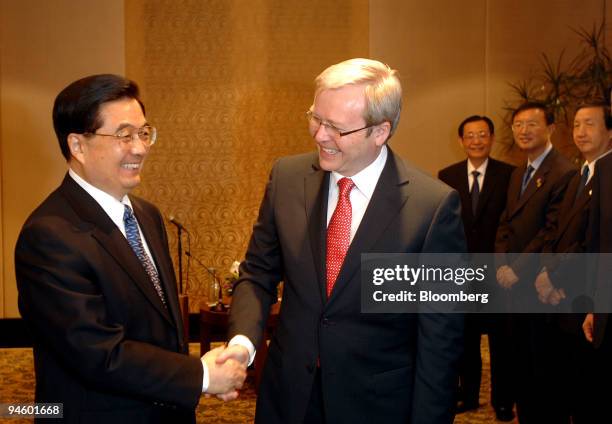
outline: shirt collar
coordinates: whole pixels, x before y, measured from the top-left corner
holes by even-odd
[[[535,173],[544,160],[548,154],[552,149],[553,148],[552,143],[548,142],[545,151],[533,161],[532,162],[528,161],[528,166],[530,165],[532,166],[534,170],[533,172]]]
[[[487,168],[489,159],[487,157],[484,162],[477,168],[476,169],[468,158],[467,161],[467,168],[468,176],[472,176],[472,172],[474,171],[478,171],[479,172],[479,176],[484,176]]]
[[[383,145],[377,158],[368,166],[356,174],[349,178],[354,182],[356,188],[368,198],[371,198],[379,178],[386,162],[388,154],[387,146]],[[337,181],[345,177],[335,171],[332,171],[330,182],[332,187],[337,187]]]
[[[122,199],[121,202],[109,194],[101,190],[87,182],[72,169],[70,168],[68,172],[71,178],[93,198],[100,206],[104,211],[119,228],[124,231],[123,217],[125,208],[124,205],[132,206],[129,198],[126,194]]]
[[[589,175],[587,180],[587,184],[588,183],[594,174],[595,170],[595,165],[598,160],[604,157],[609,154],[612,150],[609,150],[599,156],[591,162],[585,161],[582,166],[580,170],[581,175],[583,174],[585,165],[588,165],[589,171]]]

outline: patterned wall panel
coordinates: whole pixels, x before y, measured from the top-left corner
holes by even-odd
[[[159,0],[127,0],[126,5],[126,30],[127,74],[138,81],[143,91],[149,121],[159,128],[159,140],[152,150],[145,169],[143,183],[136,193],[158,205],[166,216],[173,215],[191,231],[191,254],[226,276],[232,260],[242,260],[270,169],[275,159],[282,156],[313,150],[313,144],[307,133],[304,114],[312,101],[312,80],[326,66],[344,59],[368,54],[368,2],[351,0],[330,1],[230,0],[178,0],[170,2]],[[192,313],[206,297],[205,287],[209,278],[202,266],[190,261],[188,291]],[[169,225],[170,242],[176,265],[177,232]],[[187,274],[184,261],[184,279]]]

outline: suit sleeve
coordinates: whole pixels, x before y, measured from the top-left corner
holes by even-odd
[[[530,271],[537,267],[537,257],[532,253],[541,253],[545,245],[547,235],[556,232],[558,218],[560,209],[566,189],[570,180],[576,171],[572,169],[562,175],[555,183],[551,190],[548,203],[546,208],[544,225],[531,240],[511,265],[512,268],[519,278],[523,278],[525,273]]]
[[[463,337],[464,315],[459,314],[419,313],[418,320],[417,361],[411,423],[452,423],[458,372],[458,362],[463,349]],[[466,253],[465,237],[460,212],[460,200],[457,192],[452,191],[442,200],[433,217],[423,248],[423,253]]]
[[[278,176],[278,162],[273,168],[267,184],[257,220],[253,230],[245,258],[240,267],[240,278],[236,283],[233,296],[228,336],[229,340],[234,336],[240,334],[247,336],[256,348],[260,345],[263,335],[263,331],[269,314],[270,306],[277,301],[277,287],[282,278],[282,264],[281,249],[276,227],[274,212],[274,201],[275,187]]]
[[[113,301],[117,302],[122,300],[105,298],[98,283],[99,274],[92,262],[92,256],[84,253],[85,236],[64,220],[47,218],[44,222],[35,220],[24,227],[18,241],[15,252],[16,272],[19,291],[19,309],[35,333],[37,345],[44,346],[45,354],[52,355],[69,370],[93,388],[145,399],[166,402],[194,409],[201,394],[203,368],[199,359],[158,347],[157,340],[130,338],[124,325],[117,319],[111,319],[109,312]],[[142,326],[153,325],[143,321]]]

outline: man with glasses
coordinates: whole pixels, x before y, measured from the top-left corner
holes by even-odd
[[[458,129],[458,140],[468,158],[439,171],[438,178],[459,192],[462,206],[462,216],[469,253],[493,253],[496,233],[500,216],[506,204],[506,193],[510,177],[514,167],[489,157],[494,140],[494,123],[486,116],[473,115],[462,121]],[[513,417],[512,407],[514,402],[510,384],[511,379],[507,341],[506,337],[500,337],[498,317],[494,315],[481,316],[471,314],[466,316],[464,353],[461,361],[460,374],[460,391],[457,412],[464,412],[478,408],[482,364],[480,352],[481,333],[488,332],[491,363],[491,401],[498,419],[509,422]]]
[[[511,177],[508,190],[506,207],[502,215],[496,238],[496,250],[498,257],[497,279],[500,286],[509,292],[511,312],[525,312],[537,310],[540,304],[534,284],[537,268],[533,261],[542,250],[547,232],[556,226],[560,206],[569,181],[576,172],[570,161],[553,148],[551,138],[554,128],[554,115],[542,103],[525,103],[513,112],[512,129],[516,144],[527,156],[527,163],[515,169]],[[559,410],[555,382],[549,378],[559,364],[558,340],[554,335],[554,325],[543,315],[519,313],[509,318],[511,331],[508,336],[513,347],[515,388],[518,415],[520,423],[564,422],[555,415]]]
[[[203,390],[232,399],[245,376],[245,368],[236,361],[226,361],[222,367],[214,362],[219,351],[212,351],[200,358],[189,357],[179,309],[177,287],[162,217],[155,206],[128,193],[139,184],[145,159],[156,140],[156,129],[147,122],[136,84],[120,76],[104,74],[87,77],[70,84],[56,97],[53,110],[53,122],[60,148],[70,168],[62,183],[32,214],[23,226],[15,250],[16,272],[19,295],[19,308],[33,335],[36,382],[36,402],[63,404],[63,422],[112,423],[195,423],[195,409]]]
[[[309,130],[318,152],[279,159],[273,168],[234,293],[230,319],[230,347],[219,358],[234,356],[252,360],[253,347],[260,344],[270,305],[277,300],[276,288],[280,280],[284,281],[280,320],[270,343],[257,403],[256,422],[269,424],[406,422],[419,423],[449,423],[453,421],[458,359],[461,353],[463,317],[459,315],[421,314],[366,314],[361,312],[361,289],[360,266],[361,254],[369,252],[465,252],[465,240],[459,213],[460,201],[457,193],[401,160],[387,145],[399,122],[402,92],[397,72],[380,62],[366,59],[352,59],[329,67],[316,78],[314,101],[306,115]]]

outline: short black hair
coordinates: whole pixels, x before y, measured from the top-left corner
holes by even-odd
[[[576,114],[580,110],[586,108],[601,108],[604,118],[604,122],[607,130],[612,130],[612,117],[610,113],[610,106],[604,101],[592,101],[590,102],[585,102],[578,105],[575,112]]]
[[[554,113],[544,103],[540,102],[533,101],[524,103],[514,110],[511,118],[513,122],[517,114],[524,111],[534,109],[538,109],[543,111],[545,115],[546,124],[549,125],[554,124],[555,120]]]
[[[461,122],[458,128],[458,134],[462,139],[464,132],[464,128],[466,124],[473,122],[484,121],[487,125],[489,129],[490,134],[493,135],[494,133],[494,125],[491,119],[486,116],[472,115]]]
[[[67,137],[70,133],[82,134],[96,132],[103,124],[99,117],[99,111],[102,104],[122,99],[136,99],[145,114],[145,108],[139,97],[139,89],[136,83],[119,75],[109,74],[97,74],[80,79],[70,84],[59,93],[55,100],[53,108],[53,125],[62,153],[66,160],[70,160],[70,151],[68,146]]]

